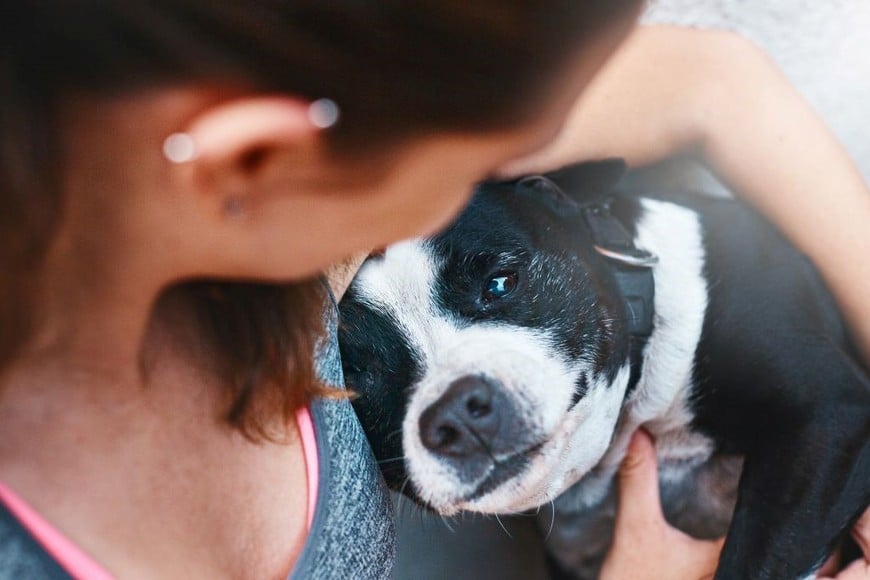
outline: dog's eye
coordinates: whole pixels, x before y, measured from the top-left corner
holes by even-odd
[[[499,274],[490,278],[485,287],[483,294],[483,299],[488,302],[504,298],[513,292],[517,286],[518,276],[515,272],[508,272]]]

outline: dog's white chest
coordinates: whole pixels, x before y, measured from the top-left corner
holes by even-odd
[[[577,505],[593,506],[603,499],[624,456],[632,433],[642,427],[654,435],[663,480],[677,481],[693,468],[707,460],[713,451],[713,445],[709,438],[691,430],[693,416],[689,399],[692,393],[694,362],[702,331],[707,304],[707,283],[703,273],[704,263],[703,237],[697,215],[691,211],[672,204],[646,199],[643,204],[645,213],[637,225],[637,246],[655,253],[660,259],[655,269],[655,328],[644,350],[643,370],[636,388],[625,404],[609,449],[597,467],[571,491]]]

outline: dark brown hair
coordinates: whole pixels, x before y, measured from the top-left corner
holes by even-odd
[[[40,264],[59,218],[58,153],[59,108],[69,94],[93,94],[105,97],[145,88],[195,82],[248,87],[253,91],[291,93],[310,98],[328,97],[341,104],[342,122],[330,135],[334,146],[353,151],[377,149],[427,131],[481,130],[505,127],[526,117],[558,69],[597,30],[638,4],[638,0],[37,0],[4,2],[0,16],[0,321],[0,370],[16,355],[32,327],[29,305]],[[230,391],[228,420],[248,433],[258,432],[260,413],[272,409],[289,414],[316,392],[311,353],[319,336],[323,288],[315,281],[283,286],[195,281],[172,291],[186,295],[197,314],[203,337],[210,342]]]

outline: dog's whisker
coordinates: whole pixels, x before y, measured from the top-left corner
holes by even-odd
[[[438,514],[446,528],[453,534],[457,533],[456,532],[455,528],[452,527],[448,521],[448,519],[444,517],[445,516]]]
[[[495,514],[495,518],[506,535],[511,539],[513,539],[513,537],[506,528],[500,518],[498,514]]]
[[[549,540],[553,530],[555,521],[555,505],[554,500],[550,500],[549,504],[551,508],[551,521],[547,533],[545,537],[545,541]]]
[[[406,487],[410,480],[410,477],[405,477],[404,481],[400,487],[398,503],[397,509],[399,518],[404,515],[403,509],[409,509],[412,505],[408,498],[405,494]]]
[[[380,465],[381,464],[399,461],[405,460],[407,458],[404,456],[400,456],[392,458],[388,459],[384,459],[376,462]]]

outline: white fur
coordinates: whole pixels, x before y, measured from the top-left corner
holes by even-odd
[[[701,227],[696,213],[673,204],[646,199],[642,203],[645,212],[637,227],[636,245],[654,253],[660,258],[654,270],[655,288],[655,313],[654,330],[644,350],[643,371],[635,390],[625,406],[613,444],[596,471],[584,483],[575,500],[591,506],[602,499],[618,466],[625,454],[631,434],[641,425],[654,435],[661,468],[660,476],[665,479],[679,479],[691,467],[709,458],[713,450],[712,442],[704,436],[687,429],[693,418],[688,404],[696,351],[701,335],[707,304],[707,284],[703,274],[704,254]]]
[[[695,355],[702,331],[707,304],[708,290],[704,272],[704,253],[701,229],[697,214],[689,210],[669,203],[647,200],[643,202],[645,214],[638,225],[637,244],[659,256],[660,260],[654,271],[655,283],[655,330],[645,349],[643,371],[640,381],[627,406],[630,423],[644,424],[658,438],[660,459],[684,461],[691,458],[708,458],[713,446],[706,438],[686,432],[685,428],[693,418],[688,406],[688,398],[692,385]]]

